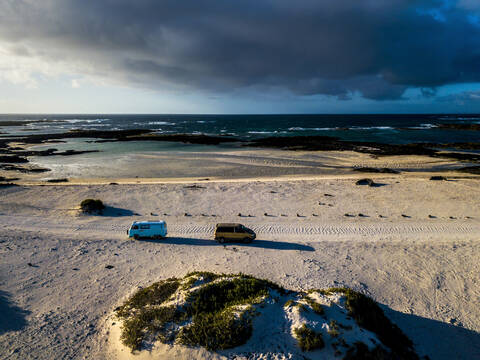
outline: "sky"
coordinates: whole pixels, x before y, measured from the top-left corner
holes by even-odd
[[[0,113],[375,113],[480,113],[480,0],[470,0],[229,0],[0,0]]]

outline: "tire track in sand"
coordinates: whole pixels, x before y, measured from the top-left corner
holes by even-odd
[[[363,236],[425,234],[480,234],[480,223],[439,223],[435,224],[424,222],[420,223],[390,223],[380,224],[376,223],[354,224],[337,223],[324,225],[308,223],[300,224],[258,223],[246,224],[260,236],[265,235],[284,236],[330,236],[334,237],[349,236]],[[48,221],[36,222],[23,221],[19,223],[18,218],[9,216],[0,216],[0,222],[7,226],[20,229],[25,229],[31,226],[45,230],[70,230],[74,232],[84,232],[93,231],[119,233],[125,233],[130,223],[98,223],[94,222],[82,223],[55,223]],[[182,222],[167,225],[170,236],[186,236],[194,234],[212,236],[215,228],[215,224],[203,224]]]

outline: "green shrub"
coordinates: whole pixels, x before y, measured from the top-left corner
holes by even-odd
[[[189,278],[182,286],[182,290],[187,290],[191,288],[199,278],[203,278],[203,279],[206,283],[214,280],[222,276],[211,272],[207,272],[195,271],[196,272],[191,272],[187,274],[184,278],[184,279]]]
[[[180,284],[178,280],[168,279],[154,284],[138,291],[123,305],[116,309],[117,315],[121,317],[128,317],[132,309],[141,309],[147,305],[159,305],[171,297],[171,296],[178,288]]]
[[[195,271],[187,274],[185,277],[186,278],[194,276],[197,277],[203,277],[206,282],[209,282],[221,277],[222,275],[204,271]]]
[[[329,328],[328,333],[330,336],[335,338],[339,336],[339,330],[338,332],[339,327],[337,322],[336,321],[332,319],[329,324]]]
[[[138,291],[121,306],[116,309],[116,313],[123,321],[121,340],[127,346],[133,350],[139,349],[143,341],[148,340],[154,335],[162,342],[177,341],[185,345],[202,346],[210,350],[228,349],[246,343],[252,334],[253,304],[262,302],[263,297],[272,296],[272,289],[282,295],[291,294],[281,287],[267,280],[257,279],[248,275],[219,275],[207,272],[189,273],[182,281],[174,278],[161,281]],[[371,351],[362,343],[355,344],[347,352],[347,359],[355,359],[388,360],[392,359],[417,360],[418,356],[414,353],[411,341],[394,325],[385,316],[380,308],[371,298],[346,288],[333,288],[325,290],[316,290],[326,295],[341,293],[345,296],[345,305],[350,317],[354,319],[359,326],[375,333],[381,342],[392,351],[379,346]],[[294,335],[302,351],[309,351],[325,347],[322,334],[304,325],[294,330]],[[324,315],[324,307],[303,293],[295,293],[307,303],[299,304],[292,299],[286,302],[284,306],[298,306],[305,311],[311,310],[320,315]],[[179,306],[166,306],[165,304],[179,288],[188,291],[200,276],[206,281],[193,291],[187,292],[184,305]],[[345,326],[332,320],[329,325],[329,334],[341,341],[339,329],[351,330],[351,326]]]
[[[310,351],[323,348],[325,345],[321,334],[317,333],[313,330],[309,328],[304,324],[301,327],[294,330],[299,346],[302,351]]]
[[[176,310],[175,306],[170,306],[168,307],[162,307],[150,309],[142,309],[134,316],[127,319],[123,322],[123,326],[121,338],[122,342],[133,350],[138,350],[147,332],[153,332],[159,334],[160,339],[165,339],[166,335],[165,330],[165,325],[179,318],[180,314]]]
[[[82,201],[80,205],[81,209],[84,213],[101,213],[105,208],[105,207],[102,201],[97,199],[98,200],[92,199],[86,199]]]
[[[193,323],[182,330],[180,337],[182,343],[190,345],[201,345],[211,350],[231,348],[245,343],[251,337],[252,327],[249,312],[245,310],[239,318],[235,317],[236,306],[255,303],[263,296],[268,296],[270,288],[284,293],[282,288],[269,281],[254,278],[250,276],[239,274],[241,275],[231,275],[233,279],[219,281],[219,282],[206,284],[197,291],[187,297],[185,309],[188,315],[192,317]]]
[[[395,325],[386,317],[381,309],[374,300],[362,294],[347,288],[331,288],[324,291],[325,294],[331,294],[337,292],[343,293],[346,298],[346,307],[349,311],[349,315],[355,320],[358,325],[376,334],[381,342],[386,346],[391,349],[393,354],[402,359],[419,359],[413,349],[413,344],[409,338]]]
[[[268,296],[270,288],[277,286],[268,281],[243,276],[234,278],[231,280],[223,280],[216,283],[211,283],[207,284],[194,293],[191,293],[187,299],[188,305],[186,309],[189,315],[195,315],[201,313],[210,313],[223,310],[228,307],[242,304],[251,303],[261,296]]]
[[[316,314],[320,315],[324,315],[324,309],[322,305],[311,299],[307,297],[305,300],[306,300],[308,304]]]
[[[244,312],[238,319],[232,310],[212,313],[200,313],[195,316],[192,324],[182,329],[182,331],[179,336],[180,343],[187,345],[202,346],[209,350],[215,350],[232,348],[244,344],[250,338],[252,331],[252,326],[250,318],[248,314]]]

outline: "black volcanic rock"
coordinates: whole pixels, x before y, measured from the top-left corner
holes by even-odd
[[[223,136],[214,136],[199,134],[164,134],[146,133],[148,134],[135,135],[131,136],[112,139],[103,139],[95,141],[98,143],[116,141],[166,141],[188,143],[192,144],[213,145],[217,145],[221,143],[234,142],[238,142],[243,140],[238,138]]]
[[[23,173],[41,173],[51,171],[50,169],[44,168],[31,168],[19,166],[11,164],[0,164],[0,168],[1,170],[12,171],[17,171]]]
[[[442,124],[436,124],[436,125],[438,129],[455,130],[480,131],[480,124],[470,123],[471,124],[461,123],[444,123]]]
[[[17,155],[0,155],[0,162],[3,163],[10,163],[8,164],[17,163],[26,163],[29,161],[25,158]]]
[[[361,179],[356,182],[356,185],[363,185],[374,186],[375,184],[373,180],[368,178],[364,178],[366,179]]]
[[[378,155],[432,155],[436,153],[434,149],[427,148],[420,144],[395,145],[369,142],[358,142],[344,141],[334,137],[320,136],[292,136],[288,137],[271,137],[256,139],[247,144],[248,146],[274,148],[278,148],[286,150],[311,151],[353,151]]]
[[[354,168],[353,170],[358,172],[371,173],[384,173],[399,174],[400,172],[400,171],[392,169],[386,168],[377,168],[365,167],[361,167],[359,168]]]

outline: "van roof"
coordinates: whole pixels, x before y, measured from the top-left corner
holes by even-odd
[[[133,224],[163,224],[167,223],[163,220],[159,220],[161,221],[134,221]]]
[[[220,227],[230,226],[237,227],[235,226],[240,226],[243,224],[237,223],[219,223],[215,226]]]

